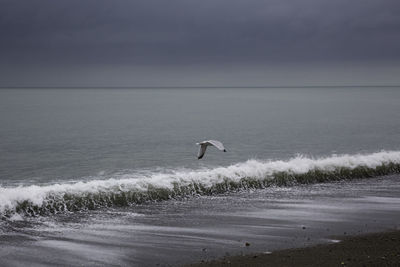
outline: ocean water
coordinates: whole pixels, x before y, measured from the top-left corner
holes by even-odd
[[[398,218],[390,215],[398,211],[400,181],[400,87],[340,87],[314,88],[97,88],[86,89],[56,88],[0,89],[0,255],[5,265],[22,266],[27,262],[39,265],[156,265],[182,264],[208,257],[217,257],[244,249],[239,245],[247,235],[237,236],[235,224],[231,224],[233,214],[240,211],[241,225],[244,219],[260,229],[252,238],[265,235],[265,227],[275,227],[286,218],[288,225],[297,225],[295,215],[305,209],[288,200],[295,199],[316,209],[321,201],[312,192],[323,192],[328,197],[321,199],[336,212],[312,213],[321,220],[346,221],[345,226],[356,230],[357,218],[349,217],[352,212],[370,209],[385,211],[389,221],[379,221],[372,229],[394,227]],[[209,147],[203,160],[197,160],[197,141],[216,139],[223,142],[229,152],[225,153]],[[344,195],[353,208],[344,212],[346,219],[340,217],[338,198]],[[276,244],[268,249],[290,247],[293,242],[284,243],[274,240]],[[279,236],[290,236],[292,227],[286,227],[286,233],[280,226]],[[325,236],[317,231],[313,234],[321,241]],[[255,251],[264,249],[260,243]],[[299,215],[304,220],[310,215]],[[274,213],[281,209],[280,217]],[[187,250],[186,257],[180,253]],[[228,214],[221,219],[222,212]]]

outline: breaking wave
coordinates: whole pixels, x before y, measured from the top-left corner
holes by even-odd
[[[0,187],[0,215],[4,218],[17,214],[32,216],[89,210],[101,207],[120,206],[127,206],[142,203],[148,201],[158,201],[200,195],[210,195],[245,189],[251,189],[264,188],[272,185],[281,186],[287,186],[298,184],[317,183],[347,179],[364,178],[400,173],[400,151],[382,151],[377,153],[333,156],[317,159],[299,156],[286,161],[272,161],[250,160],[225,167],[200,170],[177,170],[169,172],[163,172],[135,173],[106,180],[96,180],[85,182],[58,184],[43,186],[32,185],[9,188]]]

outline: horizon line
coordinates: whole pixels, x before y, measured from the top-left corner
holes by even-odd
[[[168,89],[200,88],[198,89],[227,88],[262,88],[341,88],[348,87],[352,88],[361,87],[400,87],[400,85],[381,85],[376,85],[314,85],[306,86],[308,85],[295,86],[291,85],[287,86],[0,86],[0,89],[110,89],[114,88],[119,89]]]

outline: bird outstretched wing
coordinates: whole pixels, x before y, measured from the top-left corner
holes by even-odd
[[[207,146],[207,144],[200,144],[200,145],[197,158],[200,159],[204,156]]]
[[[208,140],[207,143],[209,143],[209,144],[214,146],[220,150],[226,152],[226,149],[225,149],[223,144],[219,141],[215,140]]]

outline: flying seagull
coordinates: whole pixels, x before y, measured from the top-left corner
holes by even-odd
[[[200,159],[204,156],[207,146],[214,146],[220,150],[224,152],[226,152],[226,150],[221,142],[216,140],[209,140],[201,142],[195,144],[200,146],[198,153],[198,159]]]

